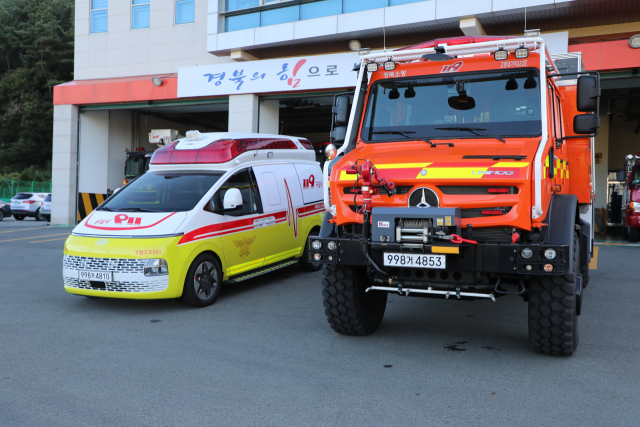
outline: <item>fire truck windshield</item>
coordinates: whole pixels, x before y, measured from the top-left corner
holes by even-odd
[[[471,74],[437,75],[375,81],[371,88],[361,134],[364,142],[386,142],[406,140],[388,131],[398,131],[429,139],[492,138],[486,135],[509,137],[533,137],[541,134],[541,113],[539,73],[534,69],[493,72],[489,71]],[[464,131],[470,127],[484,129],[479,135]]]

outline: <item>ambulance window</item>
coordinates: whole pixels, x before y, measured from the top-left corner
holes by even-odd
[[[270,172],[263,172],[262,175],[263,180],[268,197],[268,201],[270,206],[276,206],[280,205],[281,201],[280,195],[275,175]]]
[[[240,190],[243,200],[243,205],[241,211],[226,214],[226,215],[237,216],[249,215],[263,212],[259,198],[255,195],[258,193],[254,178],[252,180],[252,171],[245,169],[245,170],[238,172],[232,176],[225,182],[214,196],[215,205],[221,207],[224,199],[224,196],[229,189],[236,188]]]

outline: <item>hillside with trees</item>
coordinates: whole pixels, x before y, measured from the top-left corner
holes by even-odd
[[[30,180],[51,177],[51,163],[53,120],[53,87],[58,84],[73,80],[74,30],[74,0],[0,0],[0,177],[4,176]]]

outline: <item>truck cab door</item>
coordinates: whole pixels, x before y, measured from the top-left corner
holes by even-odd
[[[224,213],[220,216],[220,222],[225,264],[224,268],[226,276],[232,276],[247,271],[262,267],[270,243],[268,238],[262,231],[265,220],[262,210],[262,205],[255,181],[252,177],[251,169],[244,169],[236,173],[227,179],[213,196],[214,204],[218,209],[222,208],[222,202],[227,191],[232,188],[237,188],[241,193],[243,201],[242,207],[238,212]]]

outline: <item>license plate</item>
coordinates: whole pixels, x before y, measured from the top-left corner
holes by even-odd
[[[79,280],[93,281],[112,282],[113,276],[113,272],[103,271],[95,271],[79,270]]]
[[[416,254],[390,253],[384,253],[384,266],[405,267],[419,268],[436,269],[446,269],[446,255]]]

